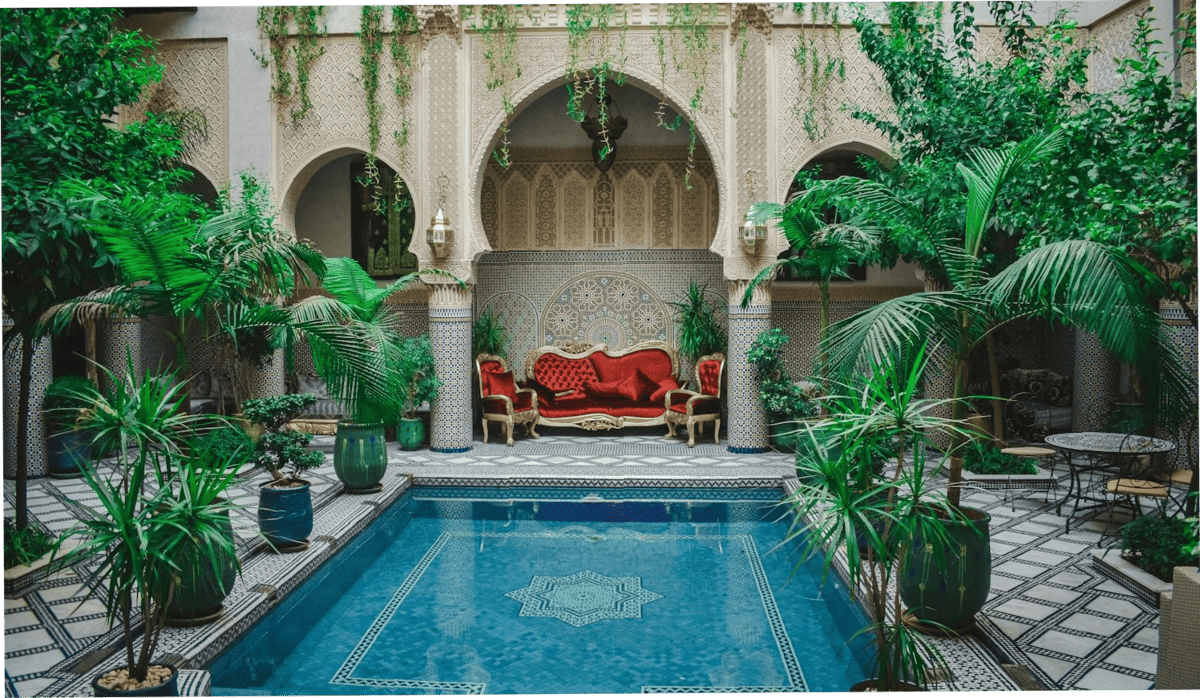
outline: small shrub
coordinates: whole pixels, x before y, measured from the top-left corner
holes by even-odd
[[[324,464],[324,453],[311,451],[306,448],[312,439],[312,434],[293,431],[283,431],[285,425],[314,403],[317,398],[310,394],[287,394],[247,400],[243,404],[243,413],[248,420],[263,427],[266,432],[258,442],[255,453],[255,464],[270,471],[275,482],[296,480],[300,472]]]
[[[992,445],[984,441],[973,441],[966,444],[963,456],[963,469],[969,472],[988,475],[999,474],[1036,474],[1038,470],[1036,464],[1029,459],[1009,454],[1002,453]]]
[[[1195,527],[1190,520],[1178,518],[1151,516],[1139,516],[1120,528],[1120,545],[1124,557],[1148,572],[1165,581],[1171,581],[1173,567],[1188,565],[1196,566],[1200,560],[1197,552]]]
[[[222,426],[200,437],[194,442],[193,447],[210,455],[213,462],[239,466],[243,465],[253,457],[255,446],[253,441],[243,428],[233,426]]]
[[[71,428],[84,410],[92,407],[95,401],[92,396],[99,397],[98,392],[91,380],[83,376],[73,375],[65,375],[53,379],[44,390],[42,408],[51,431],[57,431]]]
[[[503,313],[495,314],[489,305],[480,315],[472,327],[472,358],[482,353],[504,357],[509,343],[509,338],[507,329],[503,323]]]
[[[38,526],[31,524],[23,530],[17,529],[13,519],[5,517],[4,522],[4,566],[6,570],[19,565],[27,565],[37,560],[51,550],[54,545],[54,539]]]

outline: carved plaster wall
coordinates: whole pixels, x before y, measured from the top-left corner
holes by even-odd
[[[1121,81],[1116,69],[1118,60],[1131,56],[1133,51],[1131,41],[1137,26],[1137,14],[1150,6],[1149,0],[1130,6],[1098,23],[1092,27],[1090,43],[1095,50],[1090,56],[1090,72],[1088,89],[1093,92],[1107,92],[1119,87]]]
[[[312,176],[331,160],[352,151],[368,152],[368,125],[365,95],[361,84],[360,44],[356,36],[331,36],[319,40],[326,52],[313,64],[309,86],[312,109],[300,123],[294,124],[286,113],[276,122],[274,130],[275,174],[273,178],[275,195],[281,198],[281,225],[292,228],[298,199]],[[414,145],[421,137],[422,124],[416,119],[415,100],[410,99],[404,111],[414,133],[404,154],[399,151],[391,134],[400,126],[400,108],[388,89],[381,88],[379,98],[381,106],[381,138],[377,153],[378,158],[400,174],[417,200],[425,190],[426,182],[417,176],[419,169]],[[389,86],[395,72],[389,60],[380,60],[381,85]],[[417,70],[413,78],[414,95],[423,92],[421,71]],[[410,50],[416,50],[415,39],[410,38]]]
[[[139,104],[121,110],[118,122],[124,124],[142,120],[148,108],[156,111],[201,109],[207,124],[207,138],[191,147],[185,154],[184,160],[207,178],[218,189],[230,180],[229,163],[229,101],[227,41],[223,39],[208,40],[164,41],[159,46],[158,60],[164,65],[164,78],[160,83],[150,86]]]
[[[592,163],[590,149],[512,149],[512,165],[506,170],[493,163],[488,164],[482,187],[481,218],[487,241],[493,250],[554,249],[707,249],[715,234],[719,195],[710,161],[699,160],[688,191],[683,180],[687,157],[685,147],[643,146],[620,149],[618,160],[607,173],[601,173]]]

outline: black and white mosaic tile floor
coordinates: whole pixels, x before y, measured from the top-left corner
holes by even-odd
[[[1137,689],[1151,686],[1156,668],[1159,616],[1155,608],[1093,568],[1091,553],[1113,529],[1104,521],[1076,519],[1069,535],[1064,533],[1066,520],[1047,504],[1045,493],[973,491],[963,501],[992,514],[992,593],[970,642],[943,645],[954,670],[954,690],[1006,690],[1017,686],[1000,668],[1001,663],[1022,665],[1048,689]],[[624,484],[631,486],[774,486],[791,473],[790,454],[733,454],[709,441],[689,450],[683,440],[664,441],[659,429],[594,434],[563,429],[547,429],[540,440],[519,437],[514,447],[477,441],[470,452],[455,454],[391,451],[387,497],[396,497],[410,474],[417,484],[500,485]],[[25,588],[5,587],[5,695],[70,695],[84,688],[81,659],[114,641],[117,633],[106,629],[102,607],[95,601],[85,601],[78,574],[68,571]],[[317,513],[316,548],[351,535],[365,525],[362,512],[384,507],[392,500],[343,497],[328,457],[326,466],[309,472]],[[218,630],[227,634],[258,617],[252,609],[259,594],[284,592],[298,582],[285,575],[316,568],[324,559],[320,550],[294,556],[274,556],[263,564],[249,565],[231,604],[235,618]],[[31,480],[30,515],[52,532],[67,530],[77,514],[59,495],[87,502],[90,495],[82,481]],[[239,481],[232,498],[248,507],[235,522],[243,560],[254,557],[262,544],[254,537],[257,488],[266,476],[255,473]],[[212,639],[166,638],[166,651],[212,643]],[[13,506],[13,482],[5,481],[5,506]],[[211,657],[211,646],[199,651]]]

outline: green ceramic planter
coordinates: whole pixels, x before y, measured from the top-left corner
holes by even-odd
[[[918,538],[910,545],[905,564],[905,572],[898,581],[901,598],[913,616],[922,622],[933,622],[954,630],[965,630],[973,625],[975,615],[986,602],[990,588],[991,557],[990,552],[990,516],[982,511],[965,507],[961,509],[969,518],[968,522],[942,520],[950,539],[939,555],[929,551],[924,541]]]
[[[340,420],[338,424],[335,440],[334,459],[335,472],[349,492],[368,492],[377,491],[387,466],[386,440],[384,432],[385,426],[382,422],[371,424],[359,424],[346,420]]]
[[[273,487],[269,484],[260,488],[260,501],[258,511],[258,521],[261,532],[273,549],[285,552],[301,550],[308,546],[307,536],[311,533],[313,525],[313,513],[309,482],[301,480],[292,480],[293,487]]]
[[[171,602],[166,611],[166,621],[168,625],[183,627],[201,625],[214,621],[220,617],[223,610],[223,602],[233,587],[236,577],[236,552],[231,551],[229,555],[221,555],[216,566],[210,565],[208,560],[194,557],[179,561],[182,566],[180,579]],[[223,516],[222,528],[228,541],[233,545],[233,532],[227,511]]]
[[[418,450],[425,441],[425,428],[424,421],[419,418],[414,419],[402,418],[399,421],[397,431],[397,439],[401,449],[408,451]]]

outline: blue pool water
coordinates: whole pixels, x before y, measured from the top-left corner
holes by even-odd
[[[210,666],[214,694],[616,693],[677,691],[843,691],[865,676],[861,641],[847,641],[865,622],[860,610],[850,604],[841,584],[831,577],[822,587],[816,563],[798,565],[794,545],[780,546],[788,526],[779,519],[779,490],[413,489]]]

